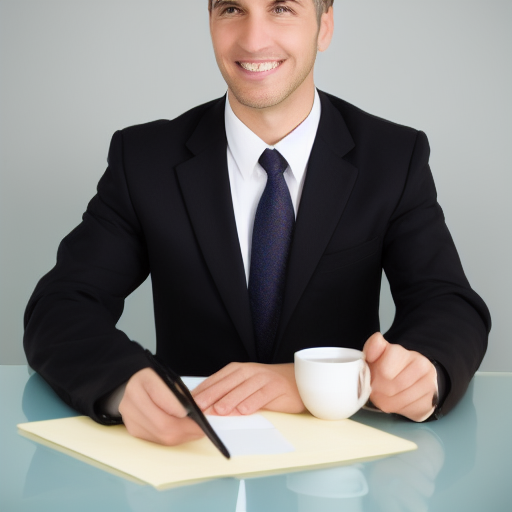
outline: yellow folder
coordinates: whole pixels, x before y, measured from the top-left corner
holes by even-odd
[[[301,469],[351,463],[355,461],[372,459],[416,449],[414,443],[351,420],[329,421],[317,419],[308,413],[298,414],[289,414],[270,412],[259,412],[268,419],[295,448],[294,452],[266,455],[233,456],[230,460],[225,459],[209,440],[205,438],[175,447],[165,447],[130,436],[124,426],[103,426],[84,416],[19,424],[20,433],[36,441],[53,447],[87,462],[140,482],[149,484],[159,489],[215,478],[233,476],[246,477],[273,472],[287,472]]]

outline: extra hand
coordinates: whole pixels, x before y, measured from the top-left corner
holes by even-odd
[[[207,379],[191,392],[199,406],[206,414],[229,415],[245,415],[254,413],[261,409],[291,413],[298,413],[305,410],[304,406],[298,392],[295,380],[293,364],[283,364],[269,365],[254,363],[231,363]]]
[[[204,435],[201,429],[194,421],[187,417],[184,409],[167,386],[152,369],[146,368],[134,374],[128,381],[124,395],[118,408],[128,432],[133,436],[160,444],[172,446],[200,438]]]
[[[422,421],[428,418],[434,411],[433,399],[437,391],[437,376],[435,367],[426,357],[417,352],[408,350],[400,345],[388,343],[380,333],[376,333],[367,340],[363,349],[371,372],[372,391],[370,398],[373,404],[384,412],[400,414],[414,421]]]

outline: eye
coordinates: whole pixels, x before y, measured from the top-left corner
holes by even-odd
[[[282,14],[287,12],[291,12],[291,9],[287,8],[289,7],[281,6],[277,6],[274,8],[274,12],[275,12],[278,14]]]
[[[222,14],[232,15],[237,13],[241,10],[236,7],[226,7],[222,12]]]

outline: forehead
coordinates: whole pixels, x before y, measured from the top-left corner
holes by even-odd
[[[221,6],[226,5],[249,5],[257,3],[264,4],[269,4],[273,5],[278,4],[295,4],[301,6],[305,6],[308,4],[312,4],[316,0],[209,0],[210,6],[214,9]]]

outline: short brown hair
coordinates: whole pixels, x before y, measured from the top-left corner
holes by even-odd
[[[319,22],[323,13],[327,12],[329,8],[333,6],[333,1],[335,0],[313,0],[317,13],[317,17]],[[208,7],[209,11],[211,11],[212,5],[212,0],[208,0]]]
[[[317,11],[317,16],[319,20],[321,16],[321,15],[329,10],[329,8],[333,6],[333,1],[335,0],[313,0]]]

